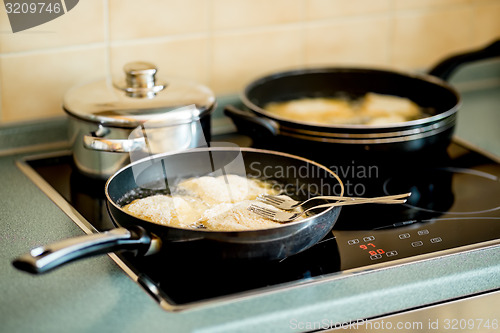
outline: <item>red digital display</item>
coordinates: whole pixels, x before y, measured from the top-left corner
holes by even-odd
[[[384,254],[386,252],[382,249],[376,249],[378,250],[369,251],[369,254],[372,255],[380,254]]]
[[[369,243],[366,245],[360,245],[360,248],[364,250],[367,250],[369,247],[370,246],[374,248],[376,247],[373,243]]]
[[[383,254],[386,252],[382,249],[375,249],[376,247],[377,246],[372,243],[369,243],[365,245],[360,245],[359,247],[364,250],[370,250],[367,252],[371,255]]]

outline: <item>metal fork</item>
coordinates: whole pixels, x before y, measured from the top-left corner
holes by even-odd
[[[353,197],[327,196],[316,196],[304,201],[297,201],[287,196],[283,195],[275,196],[277,195],[272,195],[262,194],[257,197],[257,200],[283,210],[292,210],[305,204],[311,201],[319,199],[324,200],[351,201],[365,200],[367,199],[380,200],[378,199],[384,200],[403,199],[409,197],[412,193],[407,193],[403,194],[385,196],[369,198]]]
[[[408,200],[402,199],[397,200],[393,199],[369,198],[365,198],[363,199],[353,200],[347,201],[343,201],[315,206],[303,211],[299,212],[276,211],[271,209],[254,204],[249,205],[248,210],[253,212],[258,215],[275,221],[281,223],[286,223],[294,221],[302,215],[312,210],[322,208],[326,208],[340,206],[361,204],[372,203],[395,204],[399,204],[404,203]]]

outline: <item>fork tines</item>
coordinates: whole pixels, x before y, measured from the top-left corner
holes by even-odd
[[[250,204],[247,209],[257,214],[270,219],[275,219],[276,213],[266,208],[253,204]]]
[[[285,200],[276,196],[272,195],[262,194],[257,197],[258,200],[265,202],[273,203],[278,205],[283,203]]]

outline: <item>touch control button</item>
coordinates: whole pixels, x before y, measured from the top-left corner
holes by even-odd
[[[418,235],[425,235],[429,234],[429,231],[426,229],[422,230],[420,230],[418,231]]]
[[[357,239],[351,239],[353,240],[348,240],[348,245],[351,245],[359,243],[359,240]]]
[[[365,242],[371,241],[375,240],[375,237],[373,236],[366,236],[368,237],[364,237],[363,240]]]
[[[411,242],[412,247],[418,247],[423,245],[423,242],[421,241],[417,241],[412,243]]]
[[[405,239],[410,238],[410,234],[408,233],[404,233],[406,234],[400,234],[399,237],[401,239]]]
[[[381,259],[382,257],[382,255],[378,254],[370,256],[370,259],[373,260]]]
[[[442,241],[443,240],[439,237],[431,239],[430,238],[430,242],[433,243],[437,243]]]
[[[390,257],[398,255],[398,252],[394,250],[395,251],[390,251],[386,252],[387,257]]]

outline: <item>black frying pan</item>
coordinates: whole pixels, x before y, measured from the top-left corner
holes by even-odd
[[[247,85],[242,95],[242,101],[248,111],[240,110],[232,106],[227,106],[224,113],[232,119],[240,133],[250,136],[254,141],[254,146],[274,148],[303,155],[311,150],[334,152],[345,155],[373,152],[380,158],[380,153],[410,153],[421,152],[431,148],[446,148],[450,141],[455,127],[457,111],[460,105],[460,97],[457,91],[444,81],[463,63],[482,59],[500,56],[500,40],[482,49],[454,56],[443,61],[432,69],[428,75],[366,68],[309,68],[275,73],[258,79]],[[429,111],[431,116],[421,119],[381,126],[375,125],[325,125],[279,117],[265,110],[266,104],[303,98],[347,96],[353,98],[363,97],[368,92],[398,96],[407,98]]]
[[[176,255],[167,251],[163,243],[182,243],[192,249],[196,249],[200,255],[220,259],[237,259],[276,260],[298,253],[312,246],[324,237],[333,227],[340,213],[340,207],[331,207],[303,220],[282,225],[276,228],[246,231],[219,232],[200,229],[181,229],[153,223],[128,214],[121,207],[135,199],[158,193],[169,193],[171,186],[180,179],[216,173],[237,174],[243,170],[248,177],[256,177],[288,185],[286,194],[295,194],[296,199],[303,200],[313,195],[343,195],[344,189],[339,177],[327,168],[306,159],[288,154],[247,148],[201,148],[182,152],[159,155],[130,164],[113,175],[106,183],[105,190],[109,212],[117,228],[104,233],[85,236],[67,240],[48,246],[35,248],[31,252],[16,259],[13,263],[16,268],[33,273],[42,273],[74,260],[94,255],[118,251],[132,251],[139,255]]]

